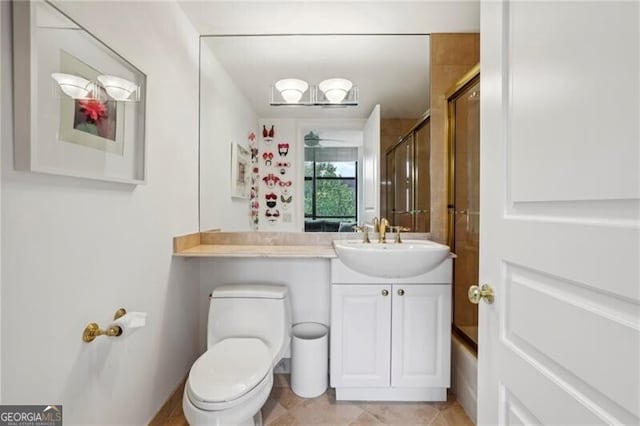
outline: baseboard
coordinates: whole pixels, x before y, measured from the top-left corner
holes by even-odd
[[[273,370],[274,374],[290,374],[291,370],[291,358],[282,358],[276,365]]]
[[[182,398],[187,377],[185,377],[179,384],[172,394],[168,398],[153,418],[148,424],[150,426],[160,426],[165,425],[167,420],[170,416],[176,405],[177,404],[181,403]]]

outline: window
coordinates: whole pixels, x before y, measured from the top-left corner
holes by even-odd
[[[305,148],[305,194],[304,205],[306,230],[338,231],[340,222],[355,223],[357,218],[357,148],[331,148],[316,147],[314,148]],[[327,223],[335,222],[334,226],[323,226],[319,229],[315,229],[310,223],[317,220],[321,220]]]

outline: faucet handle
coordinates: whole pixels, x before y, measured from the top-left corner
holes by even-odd
[[[406,227],[400,226],[390,226],[390,229],[396,233],[395,236],[395,243],[400,244],[398,243],[402,243],[401,236],[401,231],[404,232],[410,231],[411,229]]]
[[[372,219],[372,223],[374,232],[379,232],[380,221],[377,216]]]
[[[368,228],[366,225],[358,226],[354,225],[353,228],[354,230],[359,231],[363,233],[363,243],[370,243],[370,240],[368,232]]]

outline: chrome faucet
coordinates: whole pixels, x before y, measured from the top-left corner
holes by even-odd
[[[379,223],[379,243],[386,243],[386,231],[389,226],[389,222],[386,218],[382,218]]]

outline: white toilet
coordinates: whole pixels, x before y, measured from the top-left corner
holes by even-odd
[[[207,351],[196,360],[190,371],[185,387],[183,402],[184,415],[191,425],[262,425],[261,409],[270,394],[273,382],[273,367],[278,363],[290,342],[291,334],[291,309],[286,286],[278,285],[237,284],[220,286],[214,290],[210,299],[207,339]]]

